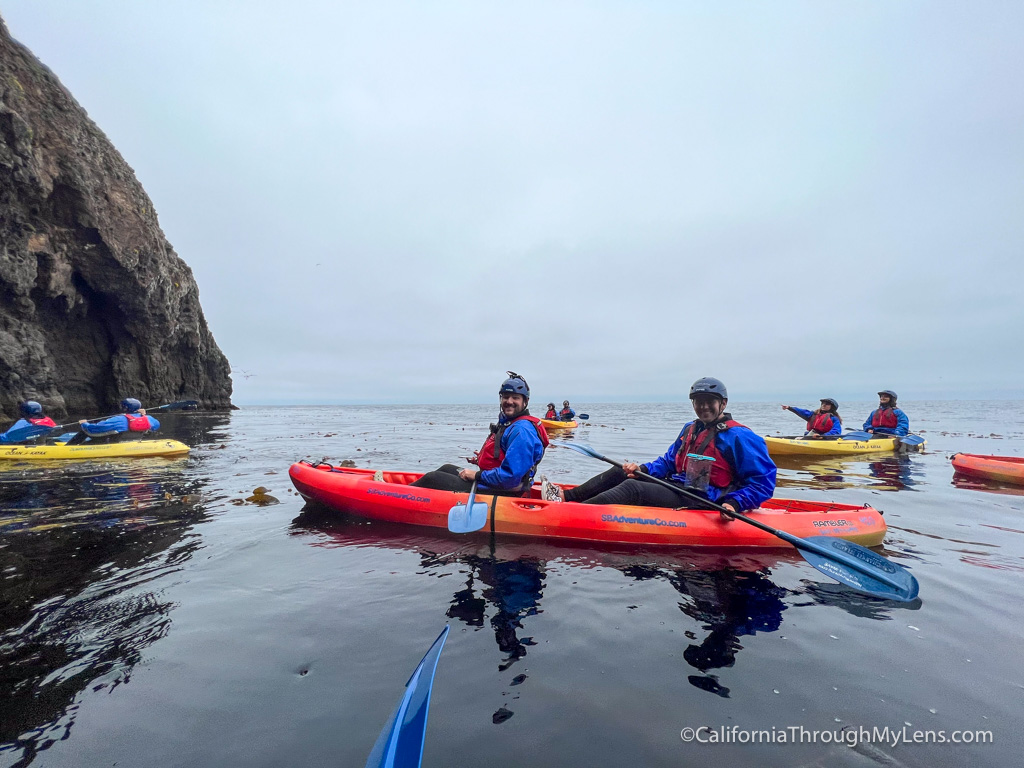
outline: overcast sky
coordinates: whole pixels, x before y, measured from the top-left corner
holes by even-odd
[[[491,402],[507,368],[526,375],[536,400],[684,400],[691,380],[707,374],[724,379],[734,400],[868,399],[878,388],[894,388],[902,399],[1024,397],[1024,33],[1024,4],[1006,0],[865,2],[375,2],[224,0],[4,0],[0,11],[11,33],[52,69],[129,162],[153,201],[168,239],[195,273],[209,326],[232,364],[236,403]]]

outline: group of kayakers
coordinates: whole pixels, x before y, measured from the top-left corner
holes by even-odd
[[[871,412],[862,427],[863,431],[872,434],[892,435],[902,437],[909,433],[909,420],[905,413],[897,407],[897,394],[891,390],[878,391],[879,406]],[[806,437],[819,438],[840,435],[842,430],[842,420],[839,414],[839,405],[834,398],[822,398],[818,409],[813,411],[788,405],[781,405],[783,410],[789,410],[806,421]]]
[[[555,403],[548,403],[544,419],[554,421],[570,422],[574,420],[576,415],[575,410],[571,408],[568,400],[564,400],[561,410],[556,410]]]
[[[664,455],[642,464],[631,462],[610,469],[567,491],[541,477],[543,497],[546,501],[675,508],[687,503],[680,493],[663,484],[638,479],[643,475],[657,478],[736,512],[755,509],[774,495],[777,471],[763,438],[732,418],[727,409],[728,393],[723,381],[707,376],[693,382],[688,395],[697,418],[685,424]],[[509,371],[499,390],[500,414],[483,445],[471,460],[475,468],[446,464],[414,481],[413,486],[467,493],[476,485],[482,493],[516,496],[528,495],[549,441],[543,422],[529,413],[530,388],[522,375]],[[879,407],[871,412],[862,429],[872,434],[907,435],[910,424],[905,414],[896,407],[897,394],[890,390],[879,391]],[[822,437],[841,434],[842,424],[837,400],[823,397],[819,408],[813,411],[792,406],[781,406],[806,420],[809,435]],[[548,403],[549,415],[554,404]]]
[[[138,399],[129,397],[120,401],[121,413],[95,422],[79,420],[80,431],[66,442],[70,445],[83,443],[90,441],[117,439],[121,434],[134,433],[142,434],[157,431],[160,427],[160,421],[148,415]],[[0,436],[0,444],[9,444],[29,441],[47,434],[59,426],[50,417],[46,416],[42,405],[33,399],[19,402],[19,411],[22,417]]]

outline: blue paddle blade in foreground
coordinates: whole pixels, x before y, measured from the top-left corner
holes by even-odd
[[[480,530],[486,525],[488,518],[488,504],[481,502],[476,502],[471,505],[461,504],[454,506],[449,510],[448,525],[449,530],[455,533],[466,533]]]
[[[437,662],[450,628],[447,624],[418,665],[407,682],[404,695],[377,740],[366,762],[366,768],[418,768],[421,764],[432,685]]]
[[[917,580],[909,571],[864,547],[842,539],[824,536],[802,538],[803,547],[798,545],[804,558],[819,571],[852,588],[879,598],[909,602],[918,597],[919,587]],[[823,548],[826,554],[818,554],[817,547]]]

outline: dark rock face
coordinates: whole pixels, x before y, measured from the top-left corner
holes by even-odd
[[[230,367],[206,325],[192,271],[176,254],[161,232],[153,205],[123,158],[49,70],[11,36],[0,18],[0,413],[15,419],[18,400],[37,399],[54,415],[116,412],[119,399],[133,395],[149,406],[185,399],[198,399],[204,409],[230,409]]]

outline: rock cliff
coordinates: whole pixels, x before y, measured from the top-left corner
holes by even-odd
[[[165,239],[152,204],[128,164],[53,74],[11,36],[0,18],[0,413],[14,419],[19,399],[39,399],[52,415],[114,413],[121,396],[135,396],[150,406],[183,399],[198,399],[204,408],[229,409],[232,388],[228,361],[215,343],[200,306],[198,288],[191,271]]]

